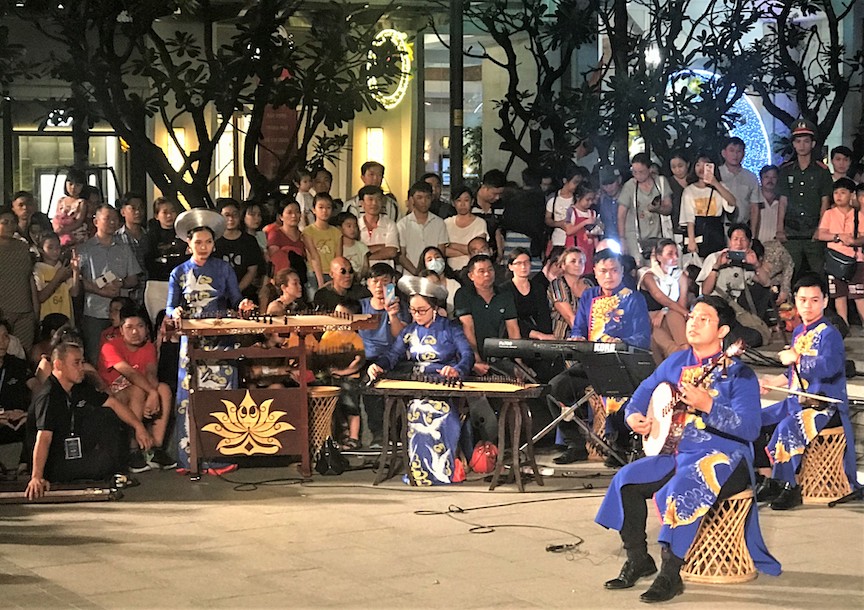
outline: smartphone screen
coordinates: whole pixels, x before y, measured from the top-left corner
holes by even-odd
[[[394,301],[396,296],[395,289],[395,285],[392,283],[388,283],[385,287],[385,296],[384,300],[386,305],[390,304]]]
[[[703,171],[703,179],[714,175],[715,167],[715,163],[705,163]]]

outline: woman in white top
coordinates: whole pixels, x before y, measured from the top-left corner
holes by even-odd
[[[672,239],[660,239],[654,249],[651,259],[651,266],[640,268],[637,288],[645,295],[652,324],[651,350],[655,361],[658,365],[672,353],[687,347],[686,330],[686,321],[689,314],[688,305],[688,276],[679,267],[679,249]]]
[[[471,213],[471,206],[473,198],[471,190],[466,187],[461,187],[455,191],[452,202],[457,214],[444,220],[449,242],[446,253],[450,268],[456,271],[461,270],[467,263],[470,257],[467,245],[472,239],[482,236],[488,240],[487,222]]]
[[[696,253],[703,258],[726,247],[726,237],[724,231],[722,215],[724,211],[731,213],[735,211],[736,201],[734,196],[720,181],[719,172],[712,158],[707,153],[699,153],[693,168],[693,172],[689,179],[690,185],[684,189],[682,196],[680,224],[687,227],[687,252]]]

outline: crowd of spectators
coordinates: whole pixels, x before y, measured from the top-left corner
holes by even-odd
[[[741,313],[733,333],[755,347],[787,331],[780,318],[789,311],[792,279],[807,270],[826,273],[826,261],[836,254],[853,262],[844,273],[827,274],[838,322],[849,324],[849,300],[864,319],[864,226],[860,218],[864,197],[862,168],[843,145],[830,151],[831,169],[818,158],[814,127],[805,120],[791,125],[793,156],[780,166],[763,166],[758,177],[743,167],[745,143],[736,136],[725,140],[717,160],[708,152],[674,151],[664,169],[643,152],[634,156],[629,168],[571,163],[558,172],[523,171],[521,184],[510,182],[501,170],[486,171],[477,190],[455,185],[445,200],[440,176],[428,173],[415,180],[404,199],[385,191],[384,166],[371,160],[360,167],[363,186],[344,202],[331,196],[332,176],[326,169],[299,172],[292,194],[264,204],[222,198],[215,203],[226,221],[225,233],[216,241],[214,256],[233,267],[242,294],[268,313],[343,307],[382,316],[379,329],[360,332],[367,363],[376,363],[409,320],[406,300],[391,292],[401,275],[417,275],[443,285],[449,293],[439,312],[460,322],[474,355],[473,373],[482,375],[498,368],[482,347],[488,336],[558,341],[570,337],[581,294],[595,284],[592,261],[596,251],[619,250],[624,262],[625,282],[646,297],[651,323],[651,347],[657,362],[686,345],[685,318],[698,295],[718,294]],[[175,467],[170,437],[178,353],[159,331],[171,272],[191,256],[173,223],[181,209],[171,198],[156,198],[148,221],[144,195],[129,192],[111,207],[78,171],[72,170],[53,220],[36,210],[33,194],[21,190],[0,213],[0,376],[0,442],[28,439],[21,461],[41,483],[65,470],[58,459],[75,452],[76,423],[63,414],[58,387],[101,415],[89,417],[105,428],[107,406],[113,431],[122,422],[135,433],[79,440],[101,448],[96,469],[72,471],[103,475],[121,465],[140,470]],[[373,448],[380,443],[382,407],[379,399],[363,398]],[[340,440],[354,449],[361,444],[356,407],[349,408]],[[554,366],[530,361],[526,366],[546,382],[559,372]],[[31,391],[35,393],[28,424],[24,426]]]

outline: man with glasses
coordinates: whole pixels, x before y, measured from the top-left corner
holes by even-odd
[[[314,298],[314,305],[318,308],[331,311],[346,298],[359,301],[370,297],[371,293],[357,279],[351,264],[347,258],[339,256],[333,259],[330,264],[329,273],[332,279],[317,291]]]
[[[649,603],[667,601],[682,593],[684,589],[680,574],[688,550],[696,536],[703,517],[716,502],[749,488],[753,457],[752,442],[758,437],[760,417],[759,386],[756,376],[749,367],[734,359],[699,385],[694,384],[702,375],[704,366],[721,355],[723,340],[735,318],[734,310],[717,296],[701,297],[691,311],[687,323],[687,340],[691,348],[674,353],[661,364],[652,375],[642,382],[625,407],[627,424],[636,434],[649,434],[653,428],[648,409],[654,390],[664,383],[677,388],[689,414],[676,453],[644,457],[623,467],[614,477],[595,519],[603,527],[619,531],[627,557],[618,577],[605,582],[606,590],[630,589],[640,579],[657,573],[656,564],[647,549],[646,523],[648,511],[645,501],[653,497],[661,522],[659,538],[662,562],[659,574],[640,600]],[[745,533],[748,549],[758,569],[766,574],[779,575],[781,566],[768,552],[762,539],[754,504],[747,519]]]
[[[572,340],[607,343],[622,342],[630,346],[648,350],[650,345],[651,324],[644,296],[639,292],[626,287],[623,282],[624,275],[621,257],[607,248],[594,254],[594,272],[598,285],[585,290],[580,298],[571,335]],[[571,405],[583,397],[589,384],[582,367],[576,364],[553,378],[550,383],[550,394],[566,405]],[[553,461],[558,464],[567,464],[588,459],[587,450],[579,426],[574,421],[563,421],[558,425],[566,444],[565,452]],[[607,440],[616,445],[618,449],[626,452],[629,444],[628,432],[623,423],[623,411],[619,408],[611,413],[607,412]],[[581,414],[582,420],[587,417],[586,407]],[[607,460],[608,465],[617,465],[617,461]]]

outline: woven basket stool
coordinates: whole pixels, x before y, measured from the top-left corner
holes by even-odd
[[[846,438],[842,427],[823,429],[804,451],[801,467],[797,478],[801,488],[803,503],[808,504],[826,504],[850,493],[851,489],[843,465],[843,459],[846,448]]]
[[[746,519],[753,502],[753,492],[749,489],[716,503],[703,518],[696,536],[685,557],[685,564],[680,574],[685,581],[713,584],[729,584],[746,582],[757,578],[757,570],[745,542],[744,531]]]
[[[592,431],[598,436],[605,439],[607,412],[603,397],[597,394],[593,394],[588,401],[593,413],[593,420]],[[589,441],[585,443],[588,454],[589,461],[597,461],[601,462],[605,460],[605,455],[599,451],[593,443]],[[586,393],[593,392],[593,388],[589,386],[586,390]]]
[[[309,386],[307,389],[309,409],[309,435],[310,451],[313,459],[328,438],[332,435],[333,416],[341,388],[334,386]]]

